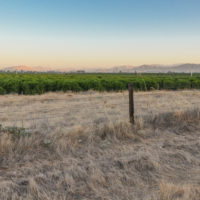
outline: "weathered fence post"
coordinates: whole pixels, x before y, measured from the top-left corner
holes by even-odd
[[[134,103],[133,88],[133,83],[129,83],[128,85],[129,95],[129,111],[130,123],[133,124],[134,124]]]

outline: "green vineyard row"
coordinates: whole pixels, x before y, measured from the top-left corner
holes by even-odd
[[[0,73],[0,94],[8,94],[13,93],[31,95],[38,94],[42,94],[48,92],[65,91],[74,91],[74,92],[91,90],[102,91],[121,91],[127,89],[128,83],[132,82],[134,85],[134,89],[138,91],[143,91],[156,89],[157,90],[161,90],[194,89],[200,89],[200,74],[194,74],[191,77],[190,74],[44,74],[28,74]]]

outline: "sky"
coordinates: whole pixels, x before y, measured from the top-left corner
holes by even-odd
[[[0,67],[23,65],[32,66],[46,66],[58,68],[62,67],[75,68],[85,68],[108,67],[124,65],[161,64],[166,65],[184,63],[200,63],[200,0],[0,0]]]

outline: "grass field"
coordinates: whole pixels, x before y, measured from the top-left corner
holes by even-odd
[[[62,130],[67,130],[77,126],[84,127],[107,123],[119,122],[128,120],[128,91],[120,92],[106,92],[102,93],[91,91],[78,93],[67,92],[69,93],[52,93],[41,95],[28,96],[14,95],[5,95],[0,97],[0,121],[3,126],[17,126],[32,130],[45,131],[52,130],[59,127]],[[143,116],[154,115],[171,111],[175,111],[178,112],[189,109],[194,109],[200,106],[200,91],[196,90],[190,91],[164,91],[142,92],[135,92],[135,109],[137,118],[143,118]]]
[[[200,200],[200,95],[200,91],[196,90],[188,91],[167,91],[135,92],[136,125],[132,127],[128,122],[128,95],[127,91],[118,93],[110,92],[99,93],[91,91],[79,93],[53,93],[32,96],[10,95],[1,96],[0,103],[0,121],[2,125],[0,135],[0,199],[23,200],[21,199],[68,200],[86,199],[103,200],[141,199],[150,200]],[[6,126],[16,126],[19,128],[10,130]]]

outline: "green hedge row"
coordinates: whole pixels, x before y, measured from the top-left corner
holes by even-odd
[[[187,89],[200,89],[200,75],[196,74],[192,77],[188,74],[175,74],[171,75],[165,74],[147,74],[143,75],[131,74],[8,74],[2,73],[0,76],[0,94],[8,94],[13,93],[30,95],[37,94],[42,94],[46,92],[65,91],[76,91],[74,92],[91,90],[104,91],[119,91],[127,89],[128,83],[133,82],[134,84],[134,89],[143,91],[147,90],[156,89],[160,90],[164,89],[168,90]]]

